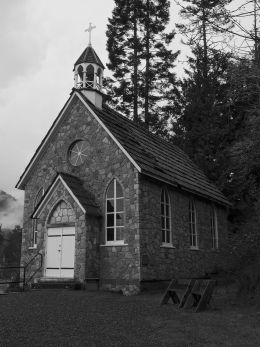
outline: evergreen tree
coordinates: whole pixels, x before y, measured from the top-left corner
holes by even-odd
[[[112,18],[110,18],[107,33],[107,48],[109,52],[109,61],[108,68],[113,71],[113,77],[114,81],[109,80],[109,93],[113,96],[112,101],[118,110],[137,121],[143,120],[152,131],[163,134],[167,125],[167,119],[171,113],[167,112],[167,107],[174,107],[174,93],[177,93],[176,77],[172,71],[178,52],[174,54],[167,47],[172,41],[174,36],[173,32],[167,34],[165,31],[166,27],[169,22],[169,10],[170,4],[169,0],[143,0],[129,1],[117,0],[113,11]],[[171,98],[167,97],[171,94]]]
[[[201,63],[203,82],[207,86],[207,80],[208,70],[210,69],[209,62],[210,57],[209,56],[211,52],[216,50],[219,40],[216,36],[217,33],[223,33],[232,27],[229,16],[226,10],[225,6],[229,4],[232,0],[183,0],[183,5],[181,9],[180,14],[185,23],[175,25],[186,38],[186,43],[193,49],[201,46],[202,59]]]
[[[138,117],[138,78],[137,74],[140,61],[140,40],[137,35],[138,15],[140,11],[142,3],[141,0],[135,0],[131,1],[127,0],[115,0],[115,7],[112,14],[112,17],[108,19],[109,23],[107,33],[107,49],[109,53],[109,61],[108,68],[113,71],[113,76],[115,80],[112,79],[106,80],[105,85],[110,96],[112,96],[112,102],[118,110],[123,112],[128,116],[133,115],[134,120],[137,121]],[[133,106],[130,109],[129,105]]]
[[[181,84],[182,93],[180,101],[182,107],[181,111],[173,125],[173,129],[175,136],[173,140],[179,144],[203,170],[207,175],[221,187],[225,186],[225,179],[226,174],[223,170],[225,161],[225,152],[227,144],[231,141],[233,122],[230,122],[229,115],[226,111],[225,106],[228,102],[226,97],[228,88],[227,75],[228,67],[231,62],[231,55],[214,47],[214,43],[216,31],[221,27],[223,31],[229,27],[229,20],[224,7],[231,0],[184,0],[182,8],[180,12],[184,22],[177,25],[180,31],[187,39],[186,43],[189,44],[192,50],[192,56],[188,58],[188,66],[186,70],[186,76]]]
[[[179,116],[173,124],[173,131],[175,135],[172,140],[186,151],[199,167],[201,167],[208,177],[215,182],[222,188],[225,184],[226,179],[225,164],[226,157],[225,152],[229,143],[232,141],[234,123],[233,125],[229,112],[226,112],[227,92],[229,87],[227,76],[228,67],[230,63],[230,55],[212,49],[208,63],[209,68],[207,72],[207,89],[205,89],[203,70],[203,49],[199,46],[193,51],[194,57],[189,59],[189,69],[186,70],[187,77],[182,81],[181,86],[182,91],[181,98],[182,109]]]

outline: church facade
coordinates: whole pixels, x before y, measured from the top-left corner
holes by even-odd
[[[36,280],[74,279],[84,284],[89,280],[95,279],[102,289],[139,291],[145,281],[169,280],[173,277],[200,277],[225,265],[223,256],[227,242],[227,211],[229,203],[223,195],[179,148],[167,142],[108,107],[103,101],[102,84],[104,66],[90,44],[74,65],[74,87],[69,98],[35,153],[16,186],[25,191],[24,212],[24,223],[22,241],[22,263],[26,263],[39,251],[43,256],[43,267],[35,276]],[[35,269],[32,265],[28,274],[33,273]]]

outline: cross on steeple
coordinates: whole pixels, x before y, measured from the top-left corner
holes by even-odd
[[[91,31],[96,28],[96,26],[92,26],[92,24],[90,21],[89,26],[86,30],[85,28],[85,32],[89,32],[89,46],[91,46]]]

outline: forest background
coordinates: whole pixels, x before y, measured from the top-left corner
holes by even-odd
[[[259,220],[260,198],[260,50],[259,24],[260,4],[259,0],[252,0],[239,2],[235,0],[192,0],[174,1],[180,8],[180,22],[171,26],[169,14],[171,2],[167,0],[136,0],[132,1],[116,0],[112,15],[109,19],[107,34],[107,49],[109,53],[109,68],[114,75],[106,81],[106,87],[109,95],[108,102],[120,112],[183,149],[227,197],[232,204],[229,214],[230,253],[237,257],[237,261],[242,262],[253,258],[260,246]],[[170,49],[176,39],[176,35],[181,35],[183,43],[189,48],[190,54],[186,57],[184,75],[180,78],[174,71],[177,59],[181,52]]]
[[[260,194],[260,50],[259,24],[260,4],[259,0],[240,1],[234,0],[131,0],[115,0],[114,8],[107,27],[107,48],[109,56],[108,68],[112,77],[105,80],[108,103],[116,109],[146,128],[182,148],[227,197],[232,204],[229,214],[230,252],[240,261],[253,258],[260,246],[259,220]],[[177,36],[181,36],[189,53],[187,57],[179,51],[172,50]],[[173,3],[178,5],[180,12],[180,23],[171,23],[169,10]],[[176,74],[176,63],[181,54],[183,58],[185,69],[182,77]],[[19,232],[19,228],[15,226],[14,233]],[[6,194],[1,192],[2,197]]]

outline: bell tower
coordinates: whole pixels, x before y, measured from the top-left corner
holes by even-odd
[[[102,104],[103,94],[102,90],[103,86],[103,76],[104,66],[95,51],[92,47],[91,42],[91,32],[95,27],[89,24],[89,28],[84,31],[89,32],[89,42],[87,47],[80,56],[74,65],[74,88],[82,91],[87,98],[98,108],[102,108]]]

